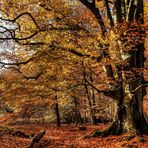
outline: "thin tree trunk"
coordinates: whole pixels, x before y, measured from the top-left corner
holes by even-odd
[[[114,24],[112,16],[108,2],[108,0],[104,0],[105,5],[107,10],[107,14],[110,25],[112,28],[114,25]]]
[[[121,0],[114,0],[114,19],[115,25],[117,23],[121,23],[122,21],[122,13],[121,4]]]
[[[91,97],[89,91],[89,90],[86,78],[86,71],[84,63],[82,63],[83,71],[84,85],[84,86],[86,93],[89,105],[90,114],[92,121],[93,124],[96,124],[96,118],[93,111],[92,107],[94,106],[92,106]]]
[[[96,104],[95,91],[93,87],[91,87],[91,91],[92,95],[91,94],[92,102],[93,110],[92,108],[93,116],[92,117],[93,125],[97,125],[97,119],[95,114],[96,112]],[[93,76],[91,72],[90,76],[90,80],[93,85]]]
[[[60,127],[61,126],[60,117],[59,108],[57,94],[55,98],[56,99],[55,102],[55,107],[56,119],[56,123],[57,127]]]
[[[76,122],[75,120],[76,124],[76,127],[79,122],[81,126],[83,124],[83,120],[82,119],[81,114],[78,107],[79,103],[79,98],[78,98],[74,96],[72,96],[74,100],[74,104],[75,106],[74,110],[76,117]]]

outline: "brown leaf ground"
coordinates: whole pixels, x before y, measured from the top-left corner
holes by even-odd
[[[143,134],[143,138],[138,136],[134,138],[130,139],[128,135],[115,136],[111,136],[103,138],[92,138],[82,139],[81,136],[88,134],[97,129],[102,129],[106,126],[102,125],[98,126],[92,126],[88,125],[86,130],[83,131],[78,129],[79,128],[73,125],[62,125],[62,127],[58,128],[53,125],[45,125],[33,124],[31,125],[12,126],[17,130],[20,130],[24,132],[29,134],[33,133],[37,134],[42,130],[46,130],[46,134],[44,136],[41,141],[43,142],[45,148],[120,148],[124,147],[125,148],[148,148],[148,136],[144,135]],[[22,138],[13,136],[8,134],[7,134],[0,136],[0,148],[25,148],[31,143],[31,139]],[[145,142],[142,142],[144,138]]]

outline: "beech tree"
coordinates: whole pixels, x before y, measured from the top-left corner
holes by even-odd
[[[85,35],[89,36],[89,33],[94,31],[87,26],[89,25],[84,26],[76,22],[70,21],[63,19],[71,9],[66,11],[63,13],[57,13],[58,2],[56,0],[57,5],[53,8],[51,2],[45,1],[38,2],[34,0],[30,0],[28,4],[24,2],[21,6],[18,1],[8,1],[2,2],[4,6],[2,10],[3,16],[1,20],[11,23],[15,23],[15,29],[3,26],[0,28],[2,29],[1,34],[5,34],[0,39],[0,40],[15,41],[21,46],[22,45],[39,48],[39,53],[46,53],[51,52],[47,49],[57,50],[60,55],[63,52],[67,54],[74,54],[70,58],[75,58],[75,56],[87,61],[88,59],[97,62],[99,67],[100,65],[106,74],[103,89],[95,82],[92,83],[85,75],[85,84],[90,86],[99,93],[109,97],[115,101],[115,112],[112,124],[104,131],[97,132],[93,133],[93,136],[101,135],[104,136],[111,134],[119,134],[133,130],[148,134],[148,124],[145,119],[143,111],[143,98],[146,94],[146,87],[148,85],[144,79],[144,73],[143,75],[145,57],[144,59],[144,46],[145,30],[143,13],[144,9],[143,0],[90,0],[92,1],[84,0],[73,0],[68,7],[76,6],[83,10],[84,9],[89,11],[95,19],[99,26],[101,32],[98,37],[98,43],[95,39],[90,41],[96,44],[96,52],[81,52],[85,50],[78,49],[78,46],[69,46],[63,46],[68,44],[67,40],[72,42],[72,38],[69,38],[72,31],[77,30],[82,31]],[[32,57],[23,61],[11,62],[9,63],[1,61],[1,65],[19,65],[27,63],[34,58]],[[55,30],[61,32],[67,30],[71,32],[66,34],[60,34],[60,38],[55,38],[54,33],[56,32],[50,33]],[[49,20],[46,18],[50,18],[52,14],[49,11],[54,10],[58,17],[53,20]],[[33,25],[27,26],[25,21],[19,19],[23,18]],[[51,22],[56,22],[57,20],[62,23],[54,26]],[[11,4],[14,4],[12,9],[9,10],[9,15],[7,11]],[[67,22],[63,28],[63,20]],[[28,12],[21,10],[25,7]],[[101,10],[100,5],[103,5],[103,11]],[[62,4],[64,5],[66,1],[62,0]],[[62,36],[64,39],[62,44],[61,40]],[[36,2],[38,5],[33,9]],[[40,20],[47,20],[44,23]],[[98,27],[94,32],[99,31]],[[47,11],[48,13],[43,13],[43,11]],[[16,2],[18,5],[14,6]],[[17,15],[19,10],[21,12]],[[76,38],[75,34],[73,38]],[[74,48],[77,47],[77,50]],[[56,31],[57,35],[59,35]]]
[[[108,63],[104,65],[104,70],[106,71],[106,75],[111,78],[114,82],[109,86],[112,89],[108,89],[102,93],[109,96],[117,101],[115,106],[116,112],[114,118],[113,116],[113,121],[110,127],[104,131],[94,133],[94,135],[100,135],[117,134],[125,132],[129,132],[131,130],[137,130],[143,133],[147,133],[148,129],[148,125],[146,122],[143,112],[143,98],[146,93],[145,88],[147,84],[144,79],[142,71],[138,73],[138,69],[141,68],[143,71],[145,58],[144,57],[144,42],[145,32],[142,27],[143,22],[144,24],[143,6],[144,2],[141,0],[114,0],[112,1],[104,0],[104,4],[107,12],[107,16],[109,23],[107,27],[105,24],[101,12],[97,6],[95,0],[89,2],[86,0],[80,0],[95,16],[100,26],[102,33],[102,37],[106,39],[109,33],[109,41],[106,48],[107,56],[105,54],[104,57],[107,57]],[[102,92],[99,89],[94,86],[98,92]],[[90,85],[92,83],[88,82]]]

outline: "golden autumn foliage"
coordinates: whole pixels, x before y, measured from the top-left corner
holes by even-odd
[[[62,119],[68,114],[72,112],[74,109],[78,109],[84,118],[92,118],[94,114],[96,117],[105,118],[109,121],[113,120],[115,112],[112,108],[118,102],[116,97],[120,97],[126,101],[118,103],[122,112],[127,107],[125,103],[129,102],[134,95],[134,91],[139,87],[139,83],[133,86],[131,82],[135,83],[137,76],[143,77],[143,68],[138,68],[136,56],[134,60],[134,54],[138,57],[136,52],[143,43],[145,38],[145,28],[147,29],[148,6],[147,1],[144,6],[145,24],[140,24],[134,20],[130,22],[123,21],[111,27],[106,7],[103,1],[96,1],[95,5],[101,15],[104,25],[102,29],[98,22],[94,14],[85,6],[80,2],[84,1],[73,0],[71,1],[65,0],[25,0],[0,0],[0,13],[1,23],[5,22],[5,27],[1,28],[2,32],[0,32],[2,43],[1,49],[5,50],[0,53],[0,64],[1,68],[0,87],[0,106],[4,106],[1,110],[13,110],[15,116],[11,119],[10,123],[14,124],[13,119],[21,123],[25,120],[27,122],[36,122],[47,123],[55,121],[55,104],[58,104]],[[113,1],[111,0],[109,4],[111,10],[113,7]],[[111,11],[111,13],[115,20],[115,12]],[[111,101],[111,97],[116,100]],[[132,57],[134,62],[131,62]]]

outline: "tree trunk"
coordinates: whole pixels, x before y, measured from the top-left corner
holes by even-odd
[[[59,108],[58,103],[55,103],[55,107],[56,117],[56,123],[57,127],[60,127],[61,125],[60,119]]]
[[[92,103],[95,103],[93,99],[94,99],[96,98],[92,98],[95,96],[91,96],[90,91],[89,93],[89,89],[86,79],[86,69],[84,64],[82,61],[83,74],[84,82],[84,86],[86,93],[88,101],[90,113],[91,120],[92,124],[96,125],[97,123],[96,117],[94,111],[93,106],[94,104]],[[91,89],[93,89],[92,87]]]
[[[91,91],[92,105],[93,109],[92,110],[92,118],[91,116],[92,120],[92,124],[94,125],[97,125],[96,110],[96,100],[95,91],[93,87],[91,87]],[[90,76],[90,80],[93,85],[93,75],[91,72]]]
[[[74,109],[75,117],[76,127],[78,124],[78,122],[81,126],[83,123],[80,111],[79,112],[79,107],[78,106],[80,105],[79,98],[78,98],[74,96],[72,96],[74,103]]]
[[[142,100],[139,101],[139,99],[143,99],[139,97],[140,93],[141,92],[137,92],[136,96],[133,96],[131,99],[128,95],[124,96],[123,101],[124,102],[120,105],[116,105],[116,109],[117,111],[116,115],[113,120],[113,124],[110,130],[111,133],[114,134],[119,134],[131,131],[137,131],[141,133],[148,134],[148,126],[145,119],[143,112],[143,107],[142,109],[143,103],[142,105]],[[116,128],[113,128],[114,127]]]
[[[45,131],[41,131],[38,135],[33,138],[31,144],[26,148],[43,148],[44,147],[42,143],[41,144],[40,139],[45,135]]]
[[[60,115],[59,111],[58,98],[56,94],[55,98],[55,102],[53,108],[54,111],[56,116],[56,123],[57,127],[60,127],[61,126]]]
[[[106,130],[101,132],[96,133],[99,134],[105,135],[112,134],[119,134],[131,131],[137,131],[141,133],[148,134],[148,124],[146,121],[143,111],[143,99],[146,94],[146,89],[141,87],[141,88],[136,91],[133,91],[144,83],[143,73],[140,73],[140,74],[133,70],[135,68],[143,68],[145,59],[144,56],[144,48],[143,43],[140,43],[140,44],[136,46],[136,50],[131,53],[132,57],[128,64],[124,66],[122,66],[122,70],[120,70],[120,78],[122,79],[121,84],[122,88],[119,93],[120,93],[120,96],[118,102],[115,106],[115,110],[116,112],[114,118],[113,116],[113,121],[112,125]],[[121,47],[119,43],[120,50],[122,50],[122,45]],[[132,74],[131,76],[129,75]]]
[[[135,90],[136,87],[140,85],[142,81],[142,77],[137,77],[139,78],[134,79],[129,82],[128,82],[124,80],[123,85],[123,86],[120,93],[121,95],[120,101],[119,102],[115,104],[115,116],[113,117],[113,121],[109,128],[103,131],[99,131],[92,133],[91,137],[102,136],[106,136],[112,134],[112,135],[116,135],[128,132],[133,132],[136,134],[141,134],[139,133],[148,134],[148,125],[145,118],[143,111],[143,100],[142,89],[139,89],[136,93],[132,94],[132,91]]]
[[[113,118],[113,121],[110,127],[104,131],[98,132],[93,133],[94,136],[99,135],[118,134],[131,131],[132,130],[137,131],[148,134],[148,125],[146,122],[143,112],[143,98],[146,92],[142,87],[135,92],[134,90],[140,86],[144,81],[142,73],[138,74],[135,70],[137,68],[144,68],[144,48],[142,38],[138,40],[140,41],[139,45],[136,45],[135,39],[133,39],[133,42],[129,42],[128,36],[123,36],[111,30],[109,46],[108,52],[109,50],[109,56],[114,65],[118,70],[118,78],[120,79],[115,78],[112,67],[108,64],[103,67],[106,74],[109,77],[120,83],[121,89],[117,91],[120,96],[115,95],[117,89],[115,89],[113,94],[109,96],[112,97],[117,98],[115,106],[115,114]],[[143,11],[143,0],[125,0],[127,1],[115,0],[113,2],[113,19],[112,21],[111,13],[109,5],[109,1],[104,0],[107,12],[108,19],[110,22],[110,27],[113,28],[114,24],[119,24],[126,21],[127,25],[131,23],[132,21],[136,21],[138,26],[132,26],[131,28],[133,33],[139,31],[139,36],[145,33],[141,30],[143,29],[139,30],[140,26],[144,22]],[[95,8],[94,1],[90,2],[83,0],[79,0],[96,16],[97,16],[95,12],[99,10],[95,9],[92,9],[92,7]],[[130,51],[127,51],[126,46],[123,45],[126,43],[131,47]],[[98,20],[99,25],[105,27],[105,25],[100,24]],[[130,36],[130,32],[128,32],[130,38],[132,39]],[[126,38],[122,42],[121,39]],[[134,27],[137,30],[133,30]],[[118,31],[120,32],[120,27]]]

